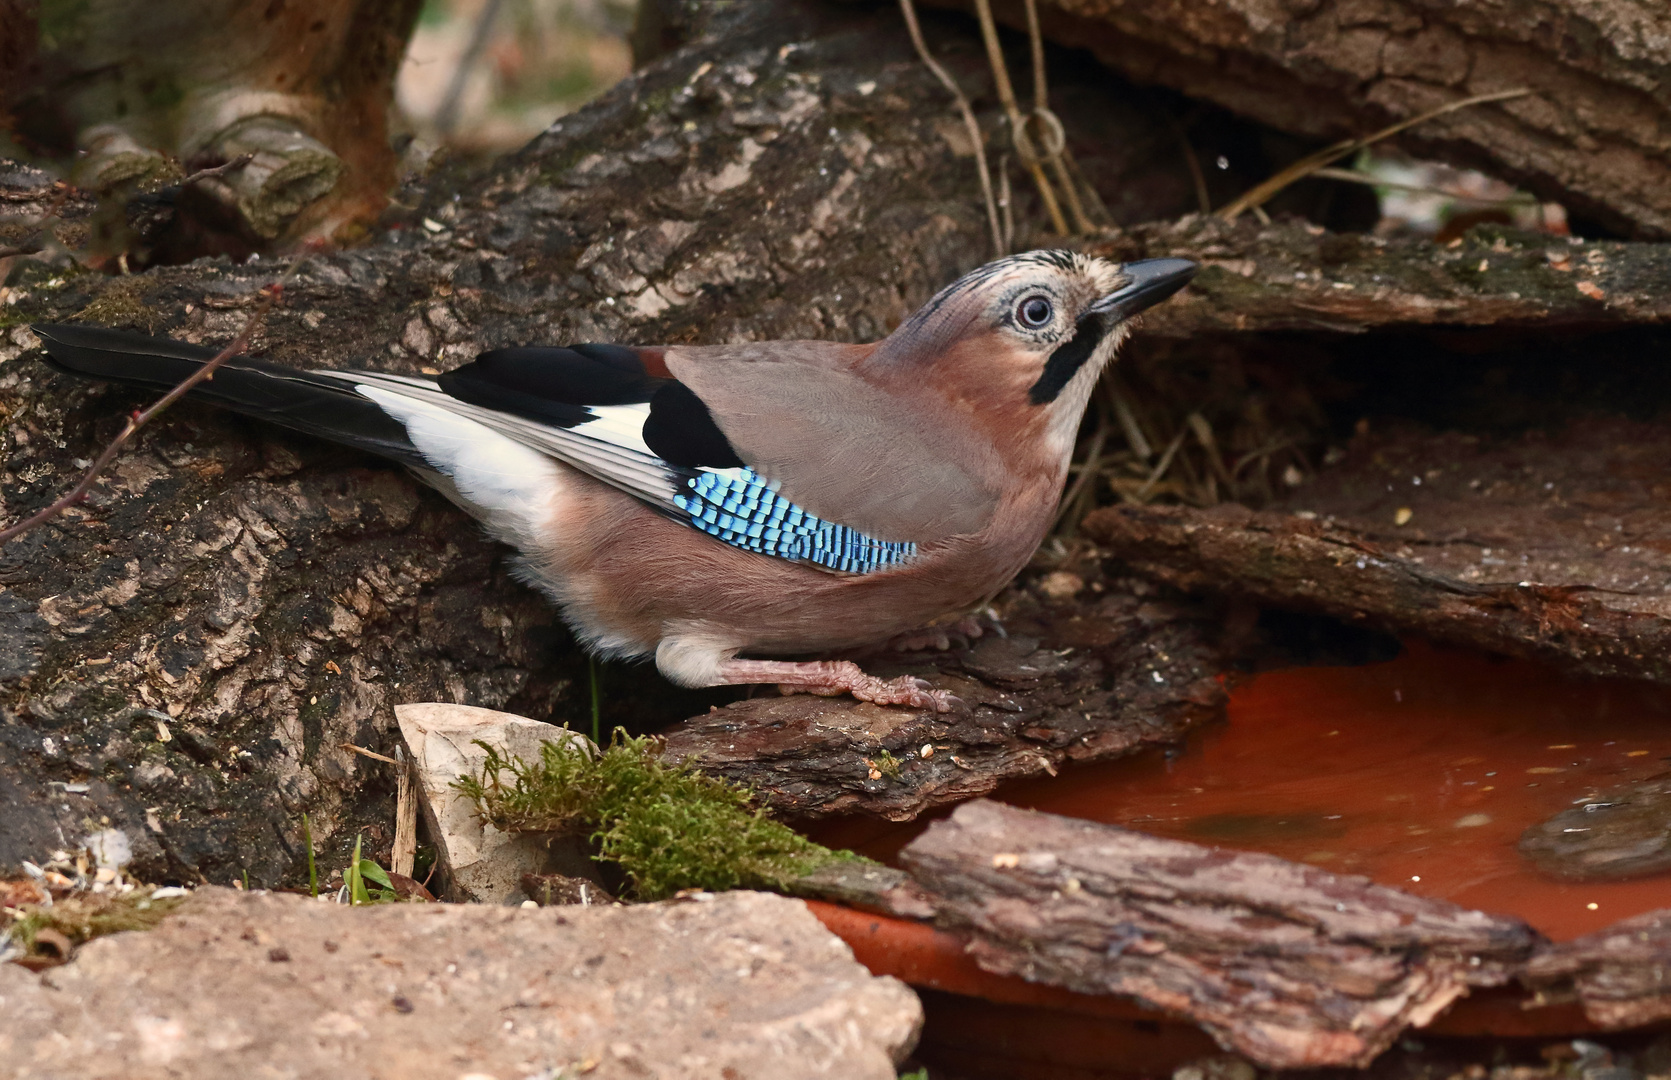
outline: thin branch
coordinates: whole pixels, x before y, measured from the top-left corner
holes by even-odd
[[[995,256],[1004,256],[1008,250],[1004,240],[986,158],[982,132],[967,98],[947,70],[934,59],[924,40],[912,0],[899,0],[902,12],[915,49],[923,63],[955,99],[974,149],[981,188],[985,202]]]
[[[202,169],[189,174],[179,181],[179,186],[184,187],[203,180],[222,176],[229,172],[242,168],[253,160],[254,154],[249,151],[236,156],[220,165]]]
[[[1448,113],[1476,105],[1519,98],[1534,93],[1529,87],[1478,95],[1455,101],[1386,127],[1370,135],[1339,142],[1298,161],[1251,189],[1219,211],[1219,216],[1231,222],[1248,210],[1256,210],[1286,187],[1347,156],[1414,126]]]
[[[90,466],[77,484],[66,494],[36,514],[0,532],[0,544],[4,544],[52,520],[84,499],[101,474],[116,458],[125,444],[145,425],[199,384],[213,377],[215,370],[246,347],[268,312],[281,297],[284,289],[306,259],[305,253],[295,259],[278,281],[262,290],[262,299],[241,330],[218,354],[147,409],[132,413],[123,429]]]
[[[1359,170],[1332,168],[1319,168],[1312,174],[1317,178],[1337,180],[1375,188],[1440,197],[1456,202],[1463,202],[1485,206],[1529,206],[1540,201],[1529,192],[1516,191],[1507,196],[1498,198],[1470,195],[1428,185],[1411,184],[1383,179]]]
[[[370,759],[393,765],[400,766],[401,762],[395,759],[348,742],[338,744],[340,748]]]

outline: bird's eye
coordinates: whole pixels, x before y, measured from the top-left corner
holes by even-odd
[[[1049,324],[1053,316],[1053,306],[1047,298],[1034,295],[1023,300],[1016,310],[1018,320],[1021,325],[1029,329],[1040,329]]]

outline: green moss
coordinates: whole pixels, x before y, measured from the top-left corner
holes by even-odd
[[[116,895],[87,893],[69,896],[47,907],[26,905],[10,927],[10,937],[30,954],[37,953],[36,938],[45,929],[55,930],[76,946],[98,937],[125,931],[152,929],[185,898],[151,899],[151,888]]]
[[[627,875],[638,899],[654,900],[688,888],[715,890],[749,887],[783,892],[797,879],[834,862],[860,859],[857,855],[825,849],[766,816],[749,789],[699,772],[687,763],[664,763],[658,742],[648,737],[631,738],[618,728],[609,746],[594,756],[580,739],[544,743],[538,763],[505,757],[483,743],[488,756],[478,775],[461,777],[453,786],[474,801],[482,818],[507,831],[564,832],[588,831],[599,846],[599,858],[617,863]]]
[[[141,327],[146,333],[154,333],[160,321],[158,313],[143,301],[147,285],[141,278],[116,278],[75,316],[75,320],[113,327]]]

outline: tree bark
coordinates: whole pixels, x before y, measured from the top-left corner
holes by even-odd
[[[1183,341],[1202,335],[1290,332],[1358,335],[1372,330],[1406,332],[1425,327],[1470,328],[1594,334],[1621,327],[1658,325],[1671,321],[1671,297],[1661,285],[1671,271],[1671,244],[1572,240],[1493,226],[1478,226],[1450,245],[1410,235],[1389,238],[1327,231],[1292,218],[1264,226],[1247,217],[1233,224],[1211,216],[1192,215],[1175,221],[1143,223],[1091,247],[1113,258],[1189,257],[1203,265],[1186,292],[1143,315],[1144,337]]]
[[[1092,994],[1122,993],[1199,1022],[1224,1046],[1271,1068],[1366,1065],[1409,1025],[1423,1025],[1472,987],[1501,985],[1511,979],[1540,939],[1524,924],[1261,854],[1235,852],[1150,837],[1123,829],[979,801],[966,804],[911,843],[900,856],[939,911],[939,924],[970,932],[969,953],[987,970]]]
[[[1671,90],[1662,73],[1671,62],[1671,12],[1649,0],[1501,0],[1460,4],[1434,0],[1226,0],[1208,5],[1187,0],[1047,0],[1039,5],[1045,34],[1060,43],[1086,49],[1138,83],[1164,85],[1287,132],[1332,140],[1359,136],[1468,96],[1526,87],[1534,92],[1525,98],[1464,109],[1426,123],[1398,138],[1415,152],[1470,165],[1525,186],[1610,230],[1641,238],[1671,237],[1671,141],[1666,136]],[[1018,0],[998,0],[997,16],[1015,28],[1026,26]]]
[[[1123,506],[1097,510],[1084,522],[1084,531],[1136,570],[1188,590],[1231,595],[1262,604],[1306,610],[1373,627],[1550,663],[1583,673],[1671,682],[1671,533],[1662,506],[1671,487],[1671,424],[1592,415],[1502,439],[1451,431],[1436,435],[1411,423],[1364,431],[1343,447],[1343,458],[1264,512],[1229,504],[1209,509]]]
[[[1230,660],[1220,647],[1217,611],[1161,593],[1144,580],[1105,577],[1094,557],[1051,576],[1030,573],[996,601],[1008,635],[989,634],[967,647],[944,653],[882,654],[862,661],[872,672],[914,674],[954,693],[962,703],[949,714],[880,707],[842,698],[782,697],[770,691],[696,717],[668,733],[667,752],[756,789],[774,810],[806,817],[856,813],[909,821],[925,810],[988,794],[1006,780],[1054,773],[1072,762],[1107,759],[1181,741],[1192,728],[1222,716],[1226,694],[1217,677]],[[1046,590],[1065,580],[1072,596],[1051,597]]]
[[[1545,948],[1527,967],[1526,980],[1553,998],[1576,995],[1590,1020],[1610,1030],[1640,1027],[1671,1019],[1671,994],[1666,985],[1666,968],[1671,965],[1671,911],[1659,910],[1620,921],[1602,931]]]

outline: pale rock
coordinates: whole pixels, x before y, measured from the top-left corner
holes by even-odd
[[[41,975],[0,963],[0,1080],[222,1080],[228,1076],[336,1080],[352,1074],[418,1080],[584,1075],[589,1080],[892,1080],[922,1027],[922,1009],[914,994],[896,979],[871,976],[800,901],[750,891],[719,894],[706,902],[530,909],[436,904],[336,905],[294,895],[202,887],[155,930],[102,937],[79,949],[72,961]]]
[[[450,785],[463,775],[479,773],[487,755],[477,741],[493,746],[501,755],[537,762],[543,743],[570,739],[591,746],[586,737],[557,726],[498,711],[448,703],[397,704],[395,713],[416,768],[417,786],[428,829],[437,846],[448,899],[516,905],[527,899],[520,884],[524,874],[555,873],[598,880],[584,836],[504,832],[478,818],[475,805]]]

